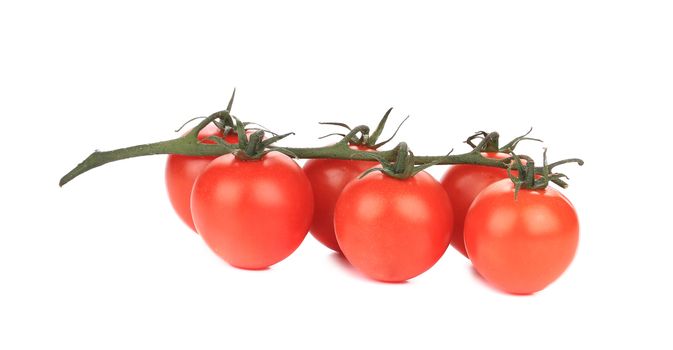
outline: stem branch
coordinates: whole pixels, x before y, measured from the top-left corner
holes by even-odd
[[[140,145],[109,151],[95,151],[62,178],[59,183],[61,187],[78,176],[92,169],[111,162],[134,157],[159,154],[176,154],[192,156],[217,156],[230,153],[238,147],[235,145],[207,144],[199,142],[196,136],[204,126],[218,116],[212,114],[190,132],[183,136],[172,140]],[[397,147],[391,150],[383,151],[362,151],[349,148],[347,140],[364,129],[361,127],[356,127],[340,141],[330,146],[309,148],[292,148],[288,147],[280,148],[272,145],[267,148],[287,151],[303,159],[322,158],[356,160],[375,160],[374,155],[389,162],[395,161],[398,153]],[[434,162],[438,164],[468,164],[504,168],[508,167],[510,159],[492,159],[484,157],[478,152],[472,151],[464,154],[432,156],[414,156],[414,162],[417,166]],[[554,182],[563,187],[565,183],[560,180]],[[555,166],[567,161],[560,161],[549,165]],[[536,168],[534,173],[542,173],[542,168]],[[568,161],[579,161],[574,159]]]

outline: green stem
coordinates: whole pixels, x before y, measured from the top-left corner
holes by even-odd
[[[217,156],[231,153],[235,147],[218,144],[208,144],[200,143],[197,138],[198,131],[217,116],[213,115],[203,121],[189,133],[181,137],[171,140],[135,146],[109,151],[95,151],[62,178],[59,183],[61,187],[78,176],[92,169],[111,162],[141,156],[160,154],[176,154],[194,156]],[[347,137],[343,140],[330,146],[311,148],[296,148],[284,147],[284,150],[288,151],[302,159],[322,158],[355,160],[373,160],[372,154],[391,162],[396,159],[398,148],[386,151],[361,151],[352,149],[348,146]],[[504,168],[508,168],[508,159],[496,160],[483,157],[478,151],[472,151],[467,153],[455,155],[427,156],[415,156],[415,164],[425,164],[442,160],[437,164],[469,164]],[[355,134],[359,128],[354,128],[351,134]],[[271,145],[270,149],[277,148]]]
[[[76,177],[92,169],[108,163],[120,160],[142,156],[160,154],[180,154],[184,155],[217,156],[230,152],[220,145],[209,145],[190,142],[185,142],[184,137],[177,139],[148,144],[139,145],[110,151],[95,151],[62,178],[59,183],[61,187]]]

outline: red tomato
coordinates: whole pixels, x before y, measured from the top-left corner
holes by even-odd
[[[197,156],[169,155],[167,160],[165,172],[165,179],[168,195],[171,203],[174,209],[183,222],[189,226],[192,230],[196,231],[194,225],[191,214],[190,203],[190,198],[193,185],[197,177],[205,168],[209,163],[217,157],[213,156]],[[198,139],[203,140],[211,136],[217,136],[222,137],[222,132],[218,127],[213,124],[209,124],[199,132]],[[232,144],[238,144],[238,139],[236,133],[230,133],[225,137],[225,141]],[[215,143],[207,140],[203,143]]]
[[[515,294],[529,294],[541,290],[558,278],[570,264],[576,251],[579,235],[579,225],[577,215],[573,206],[566,197],[553,188],[538,190],[520,189],[517,200],[514,199],[514,185],[511,180],[505,179],[490,185],[479,194],[468,211],[464,228],[466,248],[474,267],[484,279],[503,291]]]
[[[451,245],[461,253],[467,257],[463,235],[463,229],[465,217],[470,206],[479,193],[488,186],[493,183],[508,177],[506,169],[485,166],[461,164],[451,166],[444,175],[441,180],[442,185],[448,194],[453,207],[454,222]],[[482,153],[482,156],[493,159],[504,159],[510,157],[510,154],[492,152],[494,153]]]
[[[306,162],[304,166],[304,171],[312,185],[314,198],[315,209],[310,231],[313,236],[324,245],[333,250],[341,252],[334,231],[334,208],[339,196],[346,185],[366,170],[376,165],[374,161],[364,161],[329,159],[313,159]],[[366,151],[372,149],[362,146],[351,146],[351,148]]]
[[[235,267],[250,269],[262,269],[281,261],[292,253],[300,244],[308,232],[313,212],[313,197],[310,183],[300,167],[290,158],[280,153],[270,152],[258,160],[242,161],[231,154],[221,156],[210,163],[197,179],[192,190],[191,201],[192,216],[197,230],[211,249],[224,260]]]
[[[336,236],[343,253],[350,263],[365,274],[374,279],[389,282],[400,282],[414,277],[424,272],[435,264],[449,245],[453,219],[451,205],[447,195],[439,183],[426,172],[421,172],[410,178],[402,180],[390,177],[379,172],[373,172],[361,179],[350,182],[344,189],[336,204],[334,218]]]

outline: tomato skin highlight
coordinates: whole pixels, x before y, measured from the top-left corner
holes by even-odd
[[[192,216],[197,230],[210,248],[225,261],[236,267],[247,269],[264,269],[286,258],[300,245],[308,232],[313,212],[313,197],[310,183],[300,167],[290,158],[278,152],[272,152],[265,155],[259,160],[243,161],[230,154],[221,156],[211,162],[196,180],[191,197]]]
[[[371,161],[365,161],[330,159],[311,159],[304,164],[304,171],[312,185],[315,205],[313,218],[310,229],[310,233],[320,242],[327,247],[337,252],[341,252],[334,230],[334,210],[337,200],[345,186],[351,181],[356,178],[366,170],[375,166],[378,163]],[[368,147],[351,145],[350,148],[365,151],[370,151]]]
[[[336,237],[345,257],[355,267],[371,278],[386,282],[398,282],[405,281],[424,272],[436,263],[449,245],[453,220],[450,200],[440,184],[426,172],[421,172],[410,178],[402,180],[393,178],[378,172],[373,172],[362,178],[351,182],[345,187],[336,204],[334,218]]]
[[[500,180],[508,178],[506,169],[475,165],[462,164],[451,166],[445,173],[440,182],[448,194],[453,206],[454,222],[451,244],[455,249],[465,256],[469,257],[466,250],[464,240],[464,224],[466,215],[470,206],[479,193],[491,184]],[[489,153],[482,153],[482,156],[493,159],[504,159],[511,156],[505,153],[491,152]]]
[[[171,205],[182,221],[196,233],[196,230],[192,219],[190,205],[190,198],[193,185],[197,177],[216,156],[189,156],[172,154],[168,155],[165,170],[165,179],[167,191]],[[222,131],[212,123],[201,129],[198,135],[198,140],[203,140],[207,138],[211,136],[217,136],[222,137]],[[227,143],[238,144],[238,139],[237,134],[231,133],[224,138]],[[214,142],[205,140],[204,143],[214,144]]]
[[[500,290],[514,294],[531,294],[543,289],[562,275],[574,258],[579,238],[579,221],[574,207],[565,196],[555,189],[532,190],[520,189],[517,200],[514,199],[514,185],[511,180],[505,179],[490,185],[479,194],[469,209],[465,222],[465,242],[468,253],[475,269],[487,281]]]

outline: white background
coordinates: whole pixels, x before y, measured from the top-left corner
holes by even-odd
[[[668,1],[581,1],[481,1],[399,4],[342,1],[330,6],[309,2],[144,2],[41,1],[3,2],[0,8],[0,115],[2,119],[0,182],[0,349],[108,349],[383,348],[537,348],[566,349],[582,347],[671,348],[671,297],[671,246],[670,131],[663,123],[673,115],[673,12]],[[392,124],[411,114],[398,139],[407,141],[418,155],[467,150],[460,141],[476,130],[498,130],[507,139],[535,126],[534,135],[545,139],[550,158],[583,157],[587,165],[565,167],[572,186],[565,192],[577,208],[581,222],[581,241],[575,261],[561,279],[535,296],[515,297],[493,290],[476,277],[468,262],[451,248],[433,269],[405,284],[381,284],[366,279],[309,236],[293,256],[265,271],[241,271],[219,260],[172,212],[163,187],[163,156],[129,160],[97,168],[59,189],[57,179],[95,149],[109,149],[174,137],[172,130],[189,118],[223,109],[233,86],[239,89],[233,112],[241,118],[259,122],[278,132],[297,131],[285,145],[318,145],[317,137],[334,129],[316,125],[318,121],[340,120],[355,124],[374,124],[386,109],[393,105]],[[528,144],[523,151],[540,156],[540,144]],[[445,167],[430,171],[439,177]]]

